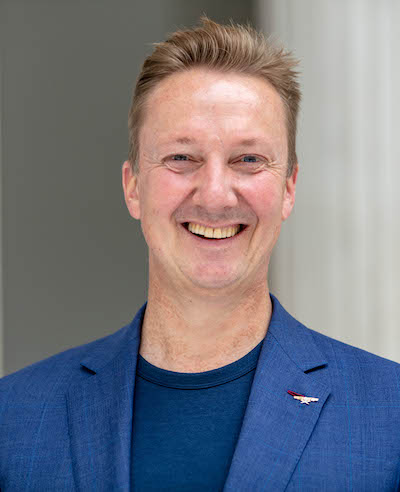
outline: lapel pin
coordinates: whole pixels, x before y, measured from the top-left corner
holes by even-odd
[[[308,406],[310,402],[315,402],[319,401],[319,399],[314,397],[308,397],[298,393],[288,390],[287,393],[291,395],[294,399],[298,400],[303,404],[307,404]]]

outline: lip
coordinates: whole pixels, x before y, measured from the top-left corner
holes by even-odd
[[[222,246],[226,246],[240,239],[247,230],[248,226],[244,224],[242,224],[243,227],[240,232],[233,236],[226,238],[217,239],[215,238],[206,238],[198,236],[190,232],[185,226],[186,222],[180,224],[183,231],[193,239],[198,244],[202,246],[215,247]],[[227,226],[230,227],[232,226]]]
[[[201,226],[205,228],[211,228],[216,229],[220,228],[220,229],[232,227],[237,227],[235,226],[240,225],[244,228],[247,227],[247,224],[236,223],[219,225],[214,225],[204,224],[200,222],[194,221],[190,221],[190,220],[182,223],[182,224],[186,229],[185,225],[186,226],[190,223]]]

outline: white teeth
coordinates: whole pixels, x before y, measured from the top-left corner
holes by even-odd
[[[192,223],[188,223],[188,230],[193,233],[204,236],[208,238],[217,238],[219,239],[231,237],[237,234],[240,229],[240,225],[233,226],[225,228],[217,228],[205,227],[198,224]]]

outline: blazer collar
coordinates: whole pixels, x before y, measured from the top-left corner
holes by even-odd
[[[272,314],[267,334],[267,337],[273,337],[285,353],[298,368],[304,372],[307,372],[327,364],[327,359],[320,351],[315,343],[313,336],[313,331],[307,328],[290,315],[282,306],[276,297],[271,294],[270,296],[273,307]]]
[[[141,327],[146,305],[145,303],[138,312],[131,323],[114,334],[92,343],[91,352],[81,361],[82,371],[79,382],[72,386],[67,395],[67,408],[74,479],[77,491],[118,490],[122,492],[129,492],[131,488],[131,446],[133,401],[136,366],[140,343]]]
[[[89,352],[85,356],[81,361],[81,366],[89,370],[90,372],[97,373],[107,366],[111,361],[120,356],[128,356],[129,352],[127,353],[125,349],[132,348],[132,343],[134,344],[138,337],[140,342],[141,329],[147,303],[147,301],[137,312],[130,324],[127,325],[115,333],[94,342],[95,347]]]
[[[275,297],[271,296],[273,311],[269,327],[260,354],[241,430],[223,492],[231,492],[239,490],[263,491],[267,490],[284,491],[288,484],[303,451],[319,418],[321,411],[330,393],[326,359],[320,352],[314,340],[312,332],[294,319],[286,312]],[[317,397],[318,401],[306,405],[295,399],[286,392],[290,390],[308,396]]]
[[[282,306],[274,295],[270,294],[272,305],[272,313],[267,336],[272,337],[279,343],[282,349],[292,361],[296,365],[304,372],[306,372],[326,364],[327,360],[320,352],[315,344],[311,330],[307,329],[287,312]],[[96,347],[82,359],[81,365],[96,374],[99,371],[115,358],[141,334],[141,328],[147,304],[147,301],[137,312],[131,323],[112,335],[96,341]]]

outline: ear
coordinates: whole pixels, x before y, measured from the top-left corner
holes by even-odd
[[[282,221],[286,220],[290,215],[293,208],[295,202],[296,186],[298,172],[299,166],[297,162],[291,175],[291,176],[286,179],[282,209]]]
[[[140,218],[140,206],[139,191],[138,176],[132,172],[131,165],[129,161],[125,161],[122,166],[122,184],[124,192],[125,202],[131,216],[139,221]]]

